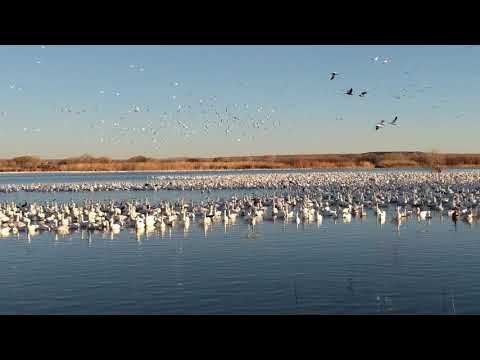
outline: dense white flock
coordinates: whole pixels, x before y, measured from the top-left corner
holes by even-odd
[[[140,231],[157,228],[161,230],[176,224],[188,228],[193,221],[206,227],[214,222],[230,223],[240,219],[252,225],[264,220],[279,220],[297,222],[321,222],[323,217],[342,218],[344,222],[349,222],[352,216],[365,217],[370,210],[382,224],[387,218],[400,224],[405,217],[416,216],[420,219],[432,218],[434,212],[451,217],[454,221],[461,219],[470,222],[479,217],[480,199],[480,171],[470,171],[436,174],[425,172],[401,172],[375,173],[366,172],[330,172],[275,174],[261,174],[159,177],[147,184],[118,183],[114,184],[10,185],[3,187],[15,191],[73,191],[187,189],[213,190],[222,189],[274,189],[273,194],[262,194],[196,202],[179,201],[175,202],[164,201],[154,204],[144,201],[104,201],[100,202],[66,203],[49,202],[28,204],[0,203],[0,235],[5,236],[23,231],[31,233],[44,230],[65,233],[79,229],[98,230],[118,232],[123,228],[134,228]]]
[[[480,188],[480,171],[457,171],[438,174],[427,171],[399,171],[382,173],[369,171],[350,171],[279,173],[238,174],[171,176],[157,176],[141,182],[79,183],[47,184],[0,184],[0,192],[16,192],[20,191],[33,192],[63,192],[128,191],[187,190],[244,190],[267,189],[274,190],[302,188],[328,193],[339,191],[366,192],[374,190],[380,192],[390,192],[394,195],[401,191],[408,193],[430,189],[434,192],[450,189],[457,192],[463,188],[470,190]]]

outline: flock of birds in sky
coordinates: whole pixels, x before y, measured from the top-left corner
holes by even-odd
[[[107,145],[117,145],[150,144],[154,150],[158,151],[167,147],[174,134],[180,135],[186,141],[212,135],[217,138],[223,135],[235,143],[246,141],[256,142],[262,137],[271,137],[275,130],[285,129],[286,124],[282,124],[278,117],[278,112],[275,106],[271,106],[241,102],[227,104],[222,102],[215,96],[194,97],[178,80],[170,83],[173,94],[169,96],[170,103],[160,113],[146,104],[132,104],[114,119],[104,114],[104,119],[95,120],[89,124],[97,142]],[[87,116],[97,113],[97,119],[104,108],[102,102],[92,106],[81,106],[75,107],[66,105],[60,106],[56,105],[57,112],[62,113],[65,127],[69,126],[68,121],[80,116]],[[351,87],[343,92],[345,96],[366,98],[370,93],[365,89],[356,91]],[[374,125],[377,132],[388,126],[398,126],[398,117],[396,114],[390,122],[383,120]],[[100,89],[96,91],[100,98],[106,97],[110,94],[114,97],[119,97],[123,94],[117,89]],[[376,56],[370,59],[373,63],[390,64],[393,59],[386,57]],[[142,73],[147,72],[144,66],[136,64],[129,64],[127,70]],[[23,134],[29,134],[40,133],[41,127],[23,127]],[[404,87],[399,95],[394,95],[395,100],[404,97],[415,98]],[[23,87],[11,82],[10,89],[17,91],[24,91]],[[331,72],[329,79],[333,81],[342,75],[337,72]],[[44,64],[43,58],[37,56],[34,60],[36,64]],[[427,85],[416,90],[422,93],[433,86]],[[1,111],[0,116],[7,117],[7,111]],[[337,116],[336,120],[343,120],[343,116]],[[41,46],[42,51],[47,51],[45,46]],[[456,118],[464,116],[462,111]],[[440,105],[435,105],[431,107],[436,109]],[[242,81],[241,86],[247,86]],[[408,70],[403,73],[409,75]]]
[[[155,149],[159,150],[162,142],[165,143],[172,134],[166,130],[178,131],[186,141],[196,135],[206,135],[216,130],[220,130],[227,136],[233,137],[234,141],[239,142],[243,139],[249,139],[253,140],[263,134],[267,134],[269,130],[280,127],[281,123],[275,117],[276,109],[273,107],[268,109],[261,105],[252,108],[248,103],[243,104],[235,103],[220,110],[215,96],[198,99],[198,103],[175,103],[175,110],[170,112],[164,111],[156,122],[148,120],[142,124],[141,114],[149,116],[152,112],[149,106],[143,105],[131,105],[130,109],[119,116],[118,120],[113,121],[111,127],[108,131],[110,142],[114,144],[129,138],[129,143],[134,145],[135,141],[143,141],[138,135],[150,136],[150,140]],[[75,109],[68,107],[60,107],[60,112],[77,116],[87,112],[86,109]],[[188,117],[195,112],[200,115],[201,121],[200,129],[193,124]],[[106,121],[102,119],[90,124],[91,128],[96,130],[105,129]],[[98,140],[102,143],[107,141],[107,136],[103,136]],[[257,129],[252,135],[248,130],[250,128]],[[181,86],[177,81],[171,85],[175,87]],[[128,121],[134,117],[138,117],[134,123]],[[172,95],[171,100],[175,101],[178,96]],[[137,126],[128,126],[128,124],[137,124]],[[130,137],[127,135],[136,135],[136,137]],[[101,94],[106,93],[102,89]]]
[[[375,125],[375,130],[377,131],[380,129],[385,127],[385,120],[382,120]],[[398,121],[398,116],[394,116],[396,117],[390,122],[387,124],[394,126],[398,126],[397,119]],[[340,74],[336,72],[332,72],[331,74],[330,72],[330,80],[333,80]],[[353,96],[354,95],[353,90],[353,88],[349,88],[345,93],[345,95]],[[360,92],[358,96],[360,97],[364,97],[366,96],[368,92],[364,90]],[[391,59],[388,58],[383,60],[383,64],[384,62],[386,64],[391,62]],[[377,56],[372,60],[377,61],[381,58]]]
[[[124,143],[132,145],[145,142],[148,138],[153,148],[158,151],[172,138],[171,130],[180,134],[185,141],[192,139],[195,135],[202,136],[218,131],[231,138],[238,143],[244,140],[254,140],[263,135],[267,136],[273,130],[280,127],[281,123],[276,117],[276,108],[267,106],[236,103],[224,105],[223,109],[216,96],[208,96],[192,101],[182,101],[179,95],[173,94],[169,98],[173,103],[174,111],[163,111],[158,118],[147,105],[133,104],[123,113],[119,114],[118,118],[111,122],[101,119],[90,123],[90,129],[94,131],[99,143],[112,145]],[[64,117],[64,127],[68,126],[69,116],[76,117],[94,113],[100,113],[102,109],[99,105],[75,108],[68,105],[55,107]],[[121,97],[121,92],[115,89],[110,91],[102,89],[97,92],[102,98],[110,93],[115,97]],[[39,133],[42,129],[38,127],[23,127],[23,134]],[[181,92],[182,85],[178,81],[174,81],[169,84],[177,94]],[[129,64],[129,70],[139,72],[145,72],[145,67],[135,64]],[[201,126],[195,126],[191,120],[193,114],[201,117]],[[17,84],[12,83],[8,86],[13,90],[20,91],[24,89]],[[35,57],[35,64],[42,64],[41,58]],[[7,116],[7,111],[1,111],[0,116]],[[192,98],[192,93],[187,93],[186,97]],[[147,116],[151,120],[146,120],[142,115]],[[40,49],[46,49],[46,45],[42,45]],[[249,129],[254,129],[253,134]],[[247,85],[242,82],[242,86]]]

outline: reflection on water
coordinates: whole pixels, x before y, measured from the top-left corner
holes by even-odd
[[[252,225],[240,218],[233,223],[216,222],[206,227],[197,222],[160,229],[126,229],[116,233],[84,230],[67,233],[21,233],[0,239],[0,314],[20,314],[52,313],[71,314],[266,314],[453,314],[480,313],[480,264],[477,260],[480,254],[478,222],[453,221],[448,217],[435,216],[424,221],[414,216],[398,222],[390,220],[390,215],[381,223],[370,211],[365,218],[337,219],[325,217],[322,222],[301,223],[265,220]]]

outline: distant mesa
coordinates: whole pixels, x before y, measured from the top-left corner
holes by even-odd
[[[147,162],[151,160],[151,159],[141,155],[136,156],[132,157],[127,160],[129,162]]]

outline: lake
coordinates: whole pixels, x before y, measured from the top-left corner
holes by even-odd
[[[117,235],[100,232],[79,231],[62,236],[44,232],[30,237],[24,233],[0,239],[0,314],[7,314],[476,314],[480,313],[480,228],[477,223],[453,222],[449,217],[436,214],[429,220],[410,219],[399,228],[388,221],[381,226],[370,211],[366,218],[353,218],[350,223],[325,217],[322,223],[301,224],[264,221],[253,227],[241,219],[232,225],[215,224],[206,231],[194,222],[187,231],[177,226],[138,236],[135,231],[123,230]],[[221,191],[203,195],[198,191],[159,191],[151,192],[42,193],[16,193],[0,194],[0,201],[31,201],[81,199],[124,199],[149,197],[152,201],[163,199],[197,199],[228,196],[235,191]],[[26,183],[112,181],[142,181],[159,173],[76,174],[0,174],[0,182],[5,184]]]

